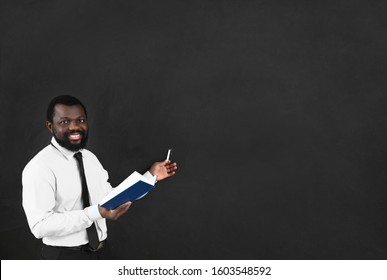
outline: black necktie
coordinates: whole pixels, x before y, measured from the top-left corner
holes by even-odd
[[[77,152],[74,156],[78,163],[80,175],[81,176],[82,188],[82,196],[83,206],[84,208],[90,206],[89,194],[85,174],[82,156],[82,152]],[[96,250],[98,248],[99,244],[99,240],[95,223],[93,222],[91,226],[87,228],[87,232],[89,240],[89,245],[91,249]]]

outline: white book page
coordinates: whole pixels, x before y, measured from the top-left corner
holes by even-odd
[[[136,171],[135,171],[129,176],[121,183],[110,192],[107,196],[102,199],[100,203],[101,205],[108,201],[126,189],[129,188],[140,180],[153,186],[153,182],[147,178],[143,176]]]

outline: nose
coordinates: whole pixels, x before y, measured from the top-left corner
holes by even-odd
[[[76,121],[71,121],[69,125],[69,130],[78,130],[79,128],[79,123]]]

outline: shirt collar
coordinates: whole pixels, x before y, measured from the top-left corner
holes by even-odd
[[[80,152],[82,152],[83,149],[81,149],[78,151],[71,151],[63,147],[58,143],[54,137],[52,137],[51,142],[52,145],[58,150],[68,159],[69,159],[73,158],[75,153]]]

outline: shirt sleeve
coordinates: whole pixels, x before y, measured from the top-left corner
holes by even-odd
[[[91,221],[96,221],[103,218],[100,213],[99,210],[99,205],[97,204],[86,208],[85,210],[86,210],[87,215]]]
[[[152,182],[153,182],[153,185],[155,185],[157,181],[156,180],[156,176],[154,176],[148,171],[142,175],[145,177]]]
[[[22,178],[23,189],[22,194],[22,202],[27,218],[30,229],[36,238],[40,238],[52,236],[62,236],[83,230],[91,225],[93,223],[87,215],[88,209],[77,210],[58,212],[54,211],[56,206],[55,183],[55,176],[48,167],[35,162],[27,165],[23,171]]]

